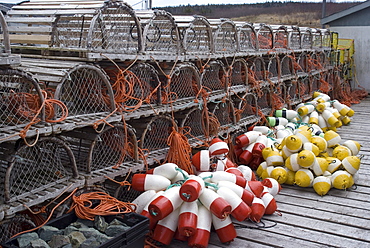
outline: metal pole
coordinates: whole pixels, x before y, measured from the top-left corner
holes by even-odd
[[[322,20],[326,15],[326,0],[323,0],[322,5],[322,18],[321,16]],[[324,28],[324,25],[322,25],[322,28]]]

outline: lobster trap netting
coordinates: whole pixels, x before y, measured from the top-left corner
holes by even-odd
[[[312,39],[313,39],[312,46],[313,49],[318,49],[322,47],[322,35],[320,30],[319,29],[315,29],[317,30],[312,33],[313,34]]]
[[[156,10],[152,12],[144,12],[142,15],[138,14],[139,19],[140,17],[140,22],[143,27],[143,41],[144,45],[143,49],[146,53],[151,54],[156,54],[175,55],[179,53],[180,47],[180,38],[176,24],[173,18],[170,13],[162,10]]]
[[[289,35],[286,27],[285,26],[281,26],[274,30],[274,48],[279,49],[287,49],[288,47],[288,39]]]
[[[270,58],[269,58],[267,66],[267,77],[270,81],[274,82],[278,82],[280,80],[281,76],[281,72],[280,61],[278,56],[274,56]]]
[[[43,95],[37,81],[29,74],[19,70],[11,69],[0,69],[0,127],[3,133],[8,126],[21,127],[28,123],[35,117],[42,106],[44,99]],[[44,118],[44,110],[42,107],[39,117],[42,121]]]
[[[322,51],[317,53],[317,58],[319,65],[320,63],[321,69],[324,69],[328,67],[330,63],[328,54]]]
[[[105,112],[110,112],[115,107],[112,88],[106,75],[100,68],[90,65],[80,65],[68,71],[61,83],[57,86],[54,98],[61,101],[68,107],[69,117],[81,115],[95,114]],[[56,116],[59,117],[62,115],[60,108],[56,108]]]
[[[241,88],[245,91],[246,89],[246,87],[245,87],[248,83],[248,71],[247,62],[243,59],[236,59],[233,64],[232,64],[229,72],[230,76],[230,80],[229,84],[231,88],[231,90],[235,90],[234,87],[239,86],[245,86]]]
[[[294,50],[296,49],[300,49],[301,47],[301,34],[298,27],[292,26],[292,28],[293,29],[289,30],[288,40],[289,39],[288,46],[289,48]]]
[[[311,77],[311,87],[310,92],[312,93],[316,91],[319,91],[320,89],[320,87],[322,83],[321,78],[322,76],[321,74],[317,74],[312,76]],[[323,81],[324,79],[324,78],[322,79]]]
[[[296,59],[298,64],[296,72],[298,75],[307,73],[308,71],[309,73],[309,58],[307,54],[308,53],[301,53],[298,58],[297,56]]]
[[[301,101],[301,99],[299,93],[299,88],[298,81],[294,80],[295,81],[289,81],[285,82],[286,87],[285,88],[285,97],[287,104],[291,107],[292,107],[300,103]]]
[[[301,38],[302,36],[301,44],[301,48],[304,49],[311,49],[313,46],[313,35],[310,29],[303,29],[305,30],[301,30]]]
[[[217,27],[215,31],[214,32],[214,49],[215,53],[219,53],[223,54],[226,53],[233,54],[237,52],[238,50],[238,45],[237,32],[235,24],[231,21],[227,20],[223,21],[220,22],[222,23],[217,23]]]
[[[331,36],[332,36],[329,30],[324,30],[322,33],[322,48],[326,49],[330,49],[331,47]]]
[[[186,137],[190,140],[190,139],[195,138],[201,140],[205,140],[206,136],[209,136],[209,124],[207,121],[206,111],[208,111],[209,110],[205,109],[194,108],[186,112],[182,119],[181,117],[180,127],[185,129],[183,130],[189,130],[189,133],[186,133]]]
[[[266,115],[270,114],[270,113],[272,109],[272,104],[271,91],[269,87],[265,87],[260,90],[262,91],[257,94],[257,105],[259,110],[262,111],[263,114]]]
[[[228,99],[223,99],[222,101],[215,103],[211,104],[209,108],[211,112],[212,112],[219,122],[220,124],[221,129],[225,130],[236,123],[234,105],[232,101]]]
[[[232,100],[233,100],[235,108],[235,114],[236,122],[240,125],[245,125],[250,124],[256,121],[258,117],[258,113],[257,100],[256,95],[252,93],[247,93],[241,97],[237,96],[233,96]]]
[[[7,219],[0,222],[0,243],[4,243],[8,240],[13,236],[23,231],[25,231],[36,227],[35,223],[28,217],[22,214],[18,214],[11,219]]]
[[[304,100],[308,99],[312,96],[311,91],[311,86],[312,78],[308,77],[304,77],[306,78],[302,78],[298,79],[299,94],[302,100]]]
[[[203,54],[210,54],[213,50],[212,43],[213,45],[212,36],[212,30],[209,23],[205,17],[199,16],[194,16],[192,20],[188,24],[186,28],[181,31],[180,35],[183,35],[183,45],[186,54],[192,54],[196,55]],[[178,24],[178,25],[180,29],[180,24]]]
[[[242,52],[252,52],[257,50],[258,45],[256,32],[254,28],[251,24],[245,23],[247,24],[242,25],[238,30],[239,38],[239,50]]]
[[[313,71],[322,69],[322,66],[320,62],[316,53],[312,53],[308,55],[308,64],[307,68],[308,72],[312,72]]]
[[[285,55],[281,60],[280,66],[281,70],[281,78],[283,79],[287,79],[293,76],[295,72],[294,69],[294,62],[292,57]]]
[[[141,121],[140,123],[132,123],[132,127],[133,126],[137,132],[138,137],[142,137],[140,139],[139,146],[141,149],[145,149],[150,152],[153,151],[168,148],[168,144],[167,142],[169,137],[173,130],[173,129],[177,130],[177,125],[174,120],[170,117],[165,115],[159,115],[154,117],[153,117],[145,122]]]
[[[273,31],[269,26],[262,24],[257,28],[257,36],[259,48],[259,50],[269,50],[273,48]]]
[[[68,146],[70,147],[74,154],[79,172],[84,174],[88,174],[92,172],[107,168],[118,167],[126,162],[137,160],[137,143],[136,136],[133,129],[126,125],[116,124],[113,126],[109,126],[97,134],[92,128],[85,128],[71,131],[63,134],[63,138],[68,142]]]
[[[180,63],[174,68],[170,77],[171,78],[167,85],[164,86],[165,89],[163,93],[167,95],[166,100],[161,101],[164,103],[172,103],[178,100],[182,100],[191,98],[195,98],[199,91],[200,87],[200,74],[197,68],[193,64],[189,63]],[[161,75],[161,81],[166,83],[167,78],[163,75]]]
[[[266,71],[264,59],[261,57],[256,57],[252,62],[250,66],[250,70],[249,71],[250,75],[250,79],[247,82],[253,86],[257,86],[255,84],[257,80],[257,83],[265,80],[267,72]]]
[[[60,139],[53,137],[39,138],[37,143],[33,146],[21,145],[16,151],[10,150],[9,146],[1,146],[0,158],[2,178],[1,186],[3,195],[0,196],[7,202],[11,202],[24,199],[33,194],[41,193],[42,196],[44,191],[53,187],[63,188],[62,184],[67,182],[73,178],[77,178],[78,174],[74,156],[72,152],[65,142]]]
[[[99,18],[96,18],[92,25],[91,40],[89,46],[93,52],[120,53],[121,54],[136,54],[142,50],[142,35],[140,23],[132,7],[123,2],[114,2],[108,1],[99,13]]]
[[[217,60],[215,61],[209,61],[204,68],[200,69],[201,73],[200,78],[200,82],[202,87],[206,88],[207,92],[209,89],[212,93],[210,94],[219,92],[224,93],[226,92],[226,84],[227,86],[226,77],[226,70],[223,63],[221,61]]]

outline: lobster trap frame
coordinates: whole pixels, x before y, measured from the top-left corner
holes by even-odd
[[[259,51],[267,51],[273,49],[274,45],[274,34],[272,29],[270,26],[263,23],[259,23],[261,24],[255,24],[254,26],[257,32],[257,37],[258,41]]]
[[[235,126],[236,122],[235,115],[234,103],[229,99],[225,97],[225,98],[220,101],[214,103],[210,103],[209,105],[209,109],[211,113],[215,116],[220,124],[219,136],[224,134],[232,131],[232,127]]]
[[[258,104],[256,95],[250,92],[248,92],[241,96],[240,95],[236,95],[232,96],[232,100],[234,104],[235,108],[235,114],[236,122],[239,126],[243,127],[244,126],[250,125],[259,121],[258,108]]]
[[[288,49],[289,41],[289,34],[288,29],[286,26],[282,25],[280,26],[271,26],[272,30],[273,28],[274,40],[274,44],[273,48],[276,50],[283,50]]]
[[[217,135],[217,133],[212,133],[210,127],[209,118],[207,121],[208,108],[202,108],[194,107],[194,108],[177,113],[175,116],[180,128],[186,133],[186,137],[188,138],[190,145],[194,146],[199,145],[208,138],[212,137]]]
[[[223,62],[220,60],[211,60],[204,66],[199,63],[197,65],[200,71],[200,80],[201,88],[205,89],[210,95],[210,99],[213,100],[222,98],[226,94],[227,90],[227,72]]]
[[[284,91],[285,89],[284,95],[285,101],[288,107],[293,109],[297,105],[302,102],[302,100],[299,93],[299,85],[297,80],[289,80],[284,82],[285,84]]]
[[[264,115],[268,115],[271,113],[272,109],[272,103],[271,90],[269,86],[268,86],[260,89],[257,93],[257,104],[259,111],[261,111]]]
[[[266,78],[270,83],[274,83],[275,84],[280,82],[281,78],[281,64],[279,56],[275,55],[270,57],[269,57],[267,61],[267,65]]]
[[[246,92],[248,89],[248,69],[247,62],[243,59],[240,58],[238,59],[233,60],[228,68],[228,73],[227,73],[229,81],[228,84],[229,85],[228,90],[230,93],[234,94],[242,92]]]
[[[253,61],[248,61],[250,70],[249,71],[251,80],[248,80],[249,86],[250,84],[252,88],[258,87],[256,88],[261,88],[266,80],[266,76],[267,72],[265,66],[265,62],[263,58],[261,57],[257,57],[252,60]],[[254,81],[256,82],[251,82]]]
[[[232,55],[236,54],[239,51],[238,34],[235,23],[232,21],[228,19],[223,19],[217,20],[213,19],[209,19],[209,21],[213,29],[213,34],[214,42],[213,40],[215,54],[219,54]]]
[[[313,34],[310,28],[306,28],[300,27],[299,29],[301,33],[301,47],[302,49],[309,50],[313,48]]]
[[[242,52],[252,53],[257,51],[258,49],[258,41],[256,31],[253,25],[249,23],[236,23],[238,27],[239,48],[239,51]]]
[[[293,57],[290,55],[285,55],[281,60],[280,66],[281,70],[281,77],[282,81],[289,80],[293,78],[295,74],[294,63],[295,62]]]
[[[301,49],[301,39],[302,41],[301,33],[299,29],[299,27],[295,26],[291,26],[290,30],[288,27],[289,36],[288,37],[288,45],[289,49],[291,49],[296,50]]]

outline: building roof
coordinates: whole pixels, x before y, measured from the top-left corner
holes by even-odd
[[[333,14],[328,16],[321,19],[321,24],[327,24],[334,21],[352,14],[356,12],[360,11],[369,7],[370,7],[370,0],[367,0],[367,1],[344,10]]]

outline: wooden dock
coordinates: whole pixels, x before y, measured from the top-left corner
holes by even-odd
[[[262,221],[264,225],[257,226],[248,220],[241,223],[234,221],[238,236],[231,244],[221,244],[215,232],[212,232],[209,248],[224,247],[236,247],[240,248],[249,247],[257,248],[262,247],[282,247],[287,248],[292,247],[350,247],[361,248],[370,247],[370,147],[370,97],[358,104],[350,106],[355,112],[350,125],[341,127],[338,132],[342,138],[342,142],[346,140],[354,140],[359,142],[362,146],[360,153],[363,157],[360,169],[353,188],[346,190],[331,189],[327,195],[323,196],[317,195],[312,188],[306,188],[284,185],[280,194],[275,197],[281,216],[276,214],[263,217]],[[173,241],[169,247],[188,247],[186,242]]]

